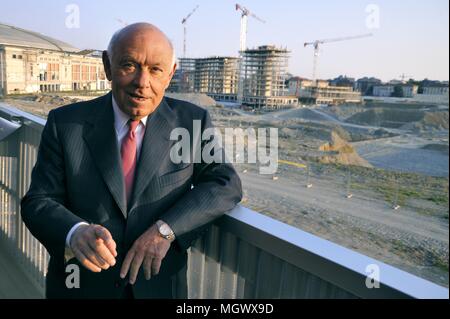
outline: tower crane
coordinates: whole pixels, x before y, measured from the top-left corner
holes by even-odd
[[[265,23],[266,22],[262,19],[258,17],[243,6],[242,6],[238,4],[235,5],[236,11],[241,11],[241,15],[240,34],[240,51],[244,51],[246,48],[247,24],[247,18],[249,15],[251,16],[257,20],[263,23]]]
[[[316,74],[318,61],[320,46],[326,43],[345,41],[369,37],[373,35],[372,33],[368,33],[370,34],[365,34],[353,36],[336,38],[319,40],[316,40],[312,42],[306,42],[304,43],[304,47],[311,46],[313,46],[314,50],[313,75],[312,76],[313,83],[316,84]]]
[[[242,72],[243,66],[243,62],[242,55],[246,48],[247,26],[247,18],[249,15],[261,22],[265,24],[265,21],[254,14],[249,10],[240,4],[236,4],[235,7],[236,11],[241,11],[240,32],[240,42],[239,53],[241,56],[239,63],[239,70],[237,100],[238,103],[242,103],[243,95],[243,70]]]
[[[198,8],[200,6],[198,5],[184,18],[183,18],[181,23],[182,23],[184,30],[183,47],[183,57],[186,58],[186,45],[187,27],[187,21]]]

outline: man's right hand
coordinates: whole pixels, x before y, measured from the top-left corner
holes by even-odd
[[[70,246],[74,255],[83,266],[94,272],[99,272],[103,269],[106,270],[110,267],[115,265],[116,261],[115,258],[117,255],[116,244],[108,230],[100,225],[90,224],[92,225],[80,225],[72,235],[70,242]]]

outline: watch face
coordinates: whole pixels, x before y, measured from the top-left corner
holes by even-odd
[[[169,236],[171,233],[170,229],[168,228],[166,224],[162,224],[159,229],[160,233],[164,236]]]

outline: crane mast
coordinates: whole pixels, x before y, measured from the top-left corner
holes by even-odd
[[[182,19],[183,31],[183,57],[186,58],[186,48],[187,30],[187,21],[198,8],[199,6],[198,4],[186,17]]]
[[[239,53],[240,57],[239,66],[238,89],[237,96],[237,102],[242,104],[243,96],[243,57],[243,53],[246,49],[247,28],[247,24],[248,16],[251,16],[260,22],[265,23],[265,21],[254,14],[248,9],[242,5],[236,4],[235,7],[236,11],[241,11],[240,30],[240,42]]]
[[[365,34],[353,36],[336,38],[328,39],[316,40],[312,42],[306,42],[304,43],[304,47],[311,46],[313,46],[314,51],[313,72],[312,76],[312,80],[315,86],[317,84],[316,82],[317,68],[318,60],[320,52],[320,48],[322,44],[336,42],[351,40],[369,37],[373,35],[372,33],[368,33],[370,34]]]

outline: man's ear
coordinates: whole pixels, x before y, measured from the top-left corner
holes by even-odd
[[[177,67],[177,65],[175,62],[174,65],[169,76],[169,79],[166,86],[166,90],[168,88],[173,77]]]
[[[175,62],[171,72],[170,77],[172,80],[172,76],[173,77],[177,67],[177,65]]]
[[[106,76],[109,81],[111,81],[112,80],[111,65],[110,59],[109,59],[107,51],[103,51],[102,55],[102,59]]]

